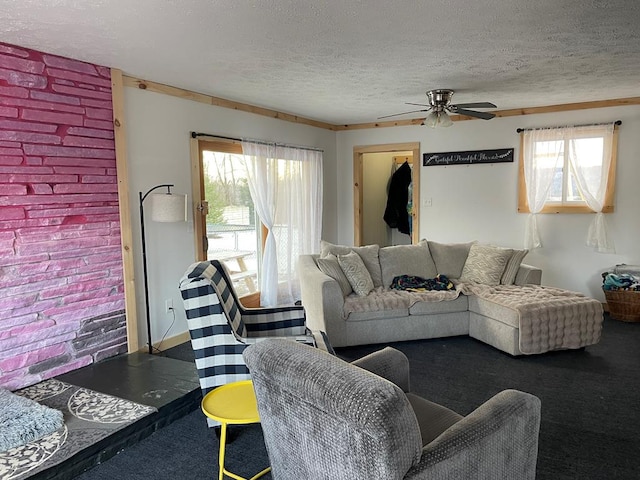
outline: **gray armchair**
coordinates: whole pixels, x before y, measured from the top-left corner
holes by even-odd
[[[350,364],[325,352],[304,345],[275,339],[248,346],[243,355],[252,376],[266,445],[275,480],[366,479],[508,479],[535,479],[540,415],[540,400],[535,396],[515,390],[503,390],[465,417],[409,392],[409,367],[407,357],[397,350],[388,347]]]

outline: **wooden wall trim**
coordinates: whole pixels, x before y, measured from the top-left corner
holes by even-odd
[[[588,109],[602,108],[620,106],[640,105],[640,97],[624,98],[598,101],[563,104],[556,105],[492,111],[497,117],[505,117],[526,115],[550,113]],[[405,126],[422,125],[424,118],[412,119],[345,125],[336,125],[334,130],[338,131]],[[451,115],[452,121],[479,120],[477,118],[459,115]]]
[[[640,105],[640,97],[631,97],[627,98],[615,99],[608,100],[563,104],[507,110],[492,111],[499,117],[503,117],[525,115],[551,113],[589,109],[603,108],[619,106],[623,106]],[[458,116],[458,121],[472,119],[471,117]]]
[[[393,153],[391,152],[412,151],[415,149],[417,142],[409,142],[405,143],[382,144],[372,145],[354,146],[353,148],[354,152],[363,153],[376,153],[385,152]],[[414,157],[414,162],[416,160]]]
[[[530,213],[527,196],[527,192],[526,187],[524,169],[524,136],[520,133],[520,146],[519,150],[520,154],[518,169],[518,202],[517,211],[520,213]]]
[[[354,147],[353,152],[353,184],[354,206],[354,246],[361,246],[363,233],[362,231],[363,221],[363,190],[362,186],[363,182],[363,165],[364,161],[363,156],[364,152]]]
[[[122,75],[124,86],[160,93],[211,105],[237,110],[295,123],[308,125],[333,131],[337,131],[422,125],[425,117],[412,119],[342,125],[332,124],[274,110],[194,92],[187,90],[150,81]],[[640,97],[625,98],[544,106],[492,111],[497,117],[504,117],[537,114],[618,106],[640,105]],[[460,115],[451,115],[451,121],[480,120],[476,118]]]
[[[420,142],[414,143],[413,154],[412,183],[413,183],[412,192],[412,203],[413,207],[412,212],[412,236],[411,234],[413,244],[418,244],[420,240],[420,213],[421,209],[420,202],[420,189],[421,181],[422,161],[420,153]]]
[[[332,130],[336,129],[335,125],[269,109],[248,104],[233,101],[213,96],[198,93],[146,80],[124,76],[124,82],[125,86],[156,92],[211,105],[255,114],[299,124],[303,124],[325,129]]]
[[[174,336],[166,338],[160,341],[154,343],[154,347],[165,351],[170,348],[177,346],[190,341],[190,333],[188,330]],[[137,350],[142,353],[148,353],[148,345],[143,345]]]
[[[609,213],[613,212],[615,203],[614,201],[616,181],[617,160],[618,148],[619,126],[615,124],[612,141],[612,155],[611,162],[608,174],[607,184],[603,209],[603,213]]]
[[[128,167],[124,105],[124,91],[122,70],[111,68],[112,100],[118,192],[118,197],[121,237],[121,247],[123,262],[123,272],[127,342],[128,353],[138,351],[138,327],[135,282],[131,220],[131,206],[129,200],[129,188]]]
[[[192,206],[192,216],[194,228],[194,247],[196,254],[195,261],[203,261],[207,259],[206,252],[204,248],[204,238],[206,235],[206,228],[203,221],[205,216],[200,209],[203,199],[203,177],[201,174],[201,164],[200,160],[201,156],[200,141],[196,138],[190,138],[190,155]]]

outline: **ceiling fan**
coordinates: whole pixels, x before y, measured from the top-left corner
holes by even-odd
[[[451,104],[451,99],[455,91],[448,89],[435,89],[426,92],[430,104],[406,103],[410,105],[424,106],[429,108],[410,111],[401,113],[378,117],[380,119],[412,113],[423,112],[430,112],[425,119],[424,124],[432,128],[441,127],[447,127],[452,125],[452,121],[447,112],[488,120],[496,116],[495,114],[467,109],[469,108],[498,108],[493,103],[487,102],[477,102],[471,103]]]

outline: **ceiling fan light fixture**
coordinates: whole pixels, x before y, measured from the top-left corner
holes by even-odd
[[[454,124],[449,115],[444,111],[440,111],[432,110],[427,116],[424,121],[424,125],[425,125],[431,128],[449,127]]]
[[[436,89],[426,92],[429,101],[428,105],[419,103],[406,103],[409,104],[427,108],[378,117],[380,119],[420,112],[429,112],[424,120],[422,124],[432,128],[447,127],[451,126],[453,122],[449,115],[449,113],[487,120],[494,118],[497,114],[473,110],[470,108],[497,108],[496,105],[490,102],[476,102],[456,104],[450,102],[455,91],[447,89]]]

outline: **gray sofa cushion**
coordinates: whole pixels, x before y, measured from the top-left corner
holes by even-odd
[[[382,287],[378,287],[362,298],[356,295],[350,295],[344,298],[344,303],[343,307],[345,316],[349,316],[356,312],[367,312],[371,314],[378,312],[382,313],[383,317],[386,312],[397,310],[402,310],[408,314],[408,309],[420,303],[426,303],[434,306],[437,312],[440,310],[439,304],[446,303],[451,303],[447,300],[455,300],[460,294],[460,290],[412,292],[402,290],[390,289],[385,289]],[[453,306],[453,311],[463,311],[463,306],[466,306],[466,302]],[[441,307],[446,309],[450,307]]]
[[[469,311],[476,313],[495,320],[508,325],[517,329],[519,328],[520,316],[519,312],[515,308],[511,308],[485,299],[480,296],[474,295],[468,296],[469,302]]]
[[[457,279],[460,277],[471,247],[475,242],[452,244],[444,244],[432,241],[428,241],[429,249],[437,269],[437,273],[447,276],[450,279]]]
[[[390,320],[394,318],[403,318],[408,316],[409,312],[407,308],[396,308],[396,309],[373,311],[357,311],[349,312],[346,321],[351,322],[377,320]]]
[[[348,295],[353,291],[350,283],[348,279],[345,275],[340,265],[336,256],[331,253],[324,258],[318,258],[317,261],[318,268],[324,273],[338,282],[344,296]]]
[[[379,245],[370,245],[357,247],[351,246],[337,245],[321,240],[320,250],[320,257],[323,258],[330,254],[339,255],[343,255],[347,254],[351,251],[355,251],[361,258],[370,275],[375,288],[382,285],[382,281],[379,258]]]
[[[456,298],[449,300],[434,302],[430,302],[420,301],[413,304],[409,309],[409,313],[412,315],[427,315],[443,313],[450,313],[463,312],[468,310],[468,297],[465,295],[461,295]]]
[[[418,245],[403,245],[384,247],[380,249],[379,256],[382,278],[382,283],[384,287],[389,288],[394,278],[401,275],[411,275],[429,279],[434,278],[438,273],[426,240],[422,240]]]

